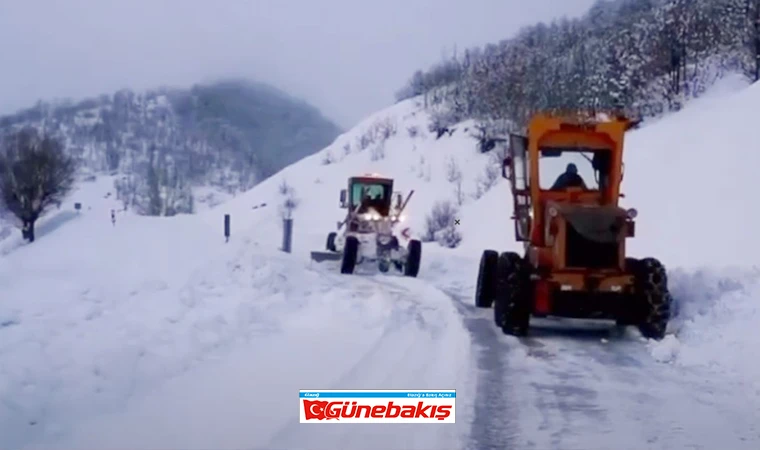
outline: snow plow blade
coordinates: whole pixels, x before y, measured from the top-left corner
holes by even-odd
[[[311,259],[316,262],[329,261],[340,261],[342,258],[342,254],[333,252],[311,251]]]

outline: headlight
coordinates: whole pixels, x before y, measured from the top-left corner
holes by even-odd
[[[636,209],[635,208],[631,208],[627,210],[627,215],[629,219],[634,219],[636,218],[638,213]]]
[[[372,215],[372,220],[380,220],[381,216],[379,214],[375,213],[373,214]]]
[[[558,213],[557,209],[554,207],[550,207],[548,211],[549,216],[554,217],[556,217]]]
[[[406,218],[404,215],[400,215],[402,216],[398,216],[398,220],[401,222],[404,222]]]

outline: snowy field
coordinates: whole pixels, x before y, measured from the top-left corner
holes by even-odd
[[[657,256],[667,265],[678,308],[668,338],[658,343],[645,341],[635,332],[598,324],[536,320],[527,339],[505,337],[493,325],[490,311],[475,310],[472,297],[482,249],[515,250],[508,185],[500,179],[477,186],[494,162],[490,154],[478,154],[469,122],[437,140],[427,132],[427,118],[412,101],[404,101],[367,119],[324,150],[289,167],[247,193],[193,217],[149,218],[119,213],[115,227],[110,223],[110,178],[83,184],[67,204],[40,223],[37,243],[23,245],[15,234],[0,243],[0,448],[130,448],[134,449],[281,448],[474,449],[497,448],[712,448],[755,449],[760,447],[760,364],[747,355],[760,343],[760,272],[757,268],[760,243],[753,235],[760,225],[751,197],[755,167],[753,110],[760,99],[760,84],[748,88],[729,78],[712,93],[681,111],[630,133],[625,157],[624,206],[638,208],[637,236],[629,245],[634,256]],[[342,217],[338,195],[348,176],[375,171],[395,178],[398,191],[416,190],[408,207],[408,226],[420,237],[426,216],[436,201],[463,198],[460,210],[462,245],[454,250],[425,243],[419,279],[374,274],[342,276],[331,263],[310,264],[309,251],[324,249],[326,235]],[[458,389],[456,425],[379,425],[299,426],[295,398],[298,389]],[[280,186],[285,180],[298,199],[292,254],[281,253]],[[232,214],[232,239],[226,244],[222,232],[223,214]],[[447,179],[452,160],[464,176],[461,188]],[[73,200],[85,203],[81,213],[73,212]]]

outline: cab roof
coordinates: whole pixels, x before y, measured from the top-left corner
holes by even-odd
[[[379,174],[375,173],[369,173],[364,175],[354,176],[349,179],[355,181],[368,181],[383,182],[392,183],[394,179],[390,178],[384,177]]]

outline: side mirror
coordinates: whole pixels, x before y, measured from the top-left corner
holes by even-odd
[[[347,207],[346,203],[347,191],[346,189],[342,189],[340,193],[340,204],[341,208],[345,208]]]
[[[511,171],[512,159],[511,157],[507,157],[503,159],[502,168],[502,177],[506,179],[511,179],[512,175]]]

